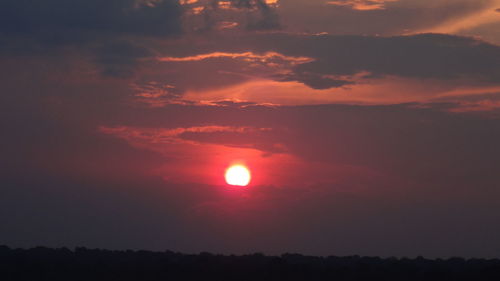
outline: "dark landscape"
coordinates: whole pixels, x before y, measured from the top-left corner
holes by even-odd
[[[54,249],[39,247],[26,250],[20,249],[13,249],[3,246],[0,250],[0,272],[3,280],[45,280],[49,281],[66,280],[98,281],[103,280],[205,280],[310,280],[416,280],[428,281],[435,280],[500,280],[500,260],[451,258],[447,259],[403,258],[387,258],[354,256],[342,257],[331,256],[327,257],[304,256],[299,254],[284,254],[280,256],[267,256],[259,253],[236,256],[219,255],[208,253],[190,255],[168,251],[161,252],[143,251],[116,251],[81,248],[70,250],[66,248]]]

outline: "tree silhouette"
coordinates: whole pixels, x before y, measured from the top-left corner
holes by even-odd
[[[163,252],[141,251],[114,251],[97,249],[77,248],[73,251],[66,248],[53,249],[41,247],[29,249],[13,249],[0,245],[0,280],[24,280],[28,281],[41,280],[53,281],[82,280],[88,281],[115,280],[139,280],[143,281],[154,280],[243,280],[257,280],[261,281],[274,280],[386,280],[390,281],[413,280],[437,281],[448,280],[460,281],[465,280],[500,280],[500,260],[472,259],[455,258],[430,260],[420,257],[414,259],[404,258],[388,258],[351,256],[347,257],[315,257],[289,253],[278,256],[266,256],[262,254],[235,256],[218,255],[205,252],[195,255],[191,255],[167,251]]]

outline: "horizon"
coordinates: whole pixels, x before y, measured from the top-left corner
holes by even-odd
[[[431,258],[423,256],[399,256],[401,257],[393,256],[372,256],[352,255],[340,256],[332,254],[333,255],[309,255],[293,252],[286,252],[279,254],[268,254],[260,252],[253,252],[236,254],[201,251],[196,253],[192,253],[173,251],[168,249],[160,250],[130,249],[117,249],[95,248],[88,248],[83,246],[67,247],[57,247],[57,248],[41,246],[37,246],[25,248],[15,248],[4,245],[0,245],[0,250],[19,251],[29,252],[30,251],[44,250],[55,251],[69,251],[75,254],[82,251],[96,251],[118,253],[142,253],[144,252],[156,254],[170,254],[188,256],[203,256],[207,255],[211,256],[234,257],[260,256],[268,258],[282,258],[286,257],[299,256],[307,258],[317,258],[322,259],[335,258],[346,259],[350,258],[367,259],[394,260],[415,260],[438,261],[451,261],[459,259],[466,262],[471,261],[500,261],[500,258],[463,257],[457,256]]]

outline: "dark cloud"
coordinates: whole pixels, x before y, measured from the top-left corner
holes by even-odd
[[[284,74],[278,74],[273,76],[272,78],[278,81],[284,81],[282,82],[291,81],[296,81],[304,84],[314,89],[325,89],[341,87],[347,85],[354,84],[354,82],[346,80],[334,79],[317,74],[308,72],[294,72],[296,73]]]
[[[182,31],[182,8],[176,0],[166,0],[150,2],[134,0],[112,0],[108,1],[86,0],[67,1],[61,0],[36,1],[30,0],[7,0],[0,2],[0,50],[2,55],[57,56],[65,57],[69,60],[85,57],[90,58],[97,57],[98,68],[102,69],[101,73],[111,76],[126,78],[133,74],[138,60],[152,53],[146,49],[152,46],[137,47],[127,41],[133,40],[142,42],[149,39],[168,38],[180,35]]]
[[[305,56],[317,59],[312,62],[298,65],[295,69],[295,73],[310,73],[338,75],[353,75],[360,72],[367,71],[377,76],[382,75],[393,75],[405,77],[446,79],[455,78],[481,79],[496,82],[500,81],[500,47],[471,38],[437,34],[421,34],[423,35],[388,37],[351,36],[299,36],[277,35],[264,37],[256,45],[261,48],[272,49],[287,55],[298,56]]]
[[[261,17],[260,19],[252,19],[247,25],[247,29],[252,30],[273,30],[282,28],[279,17],[276,11],[266,4],[264,0],[255,0],[253,5],[260,11]],[[251,1],[246,0],[244,1],[238,0],[237,3],[246,3],[247,6]]]
[[[358,75],[362,78],[381,78],[387,76],[395,76],[408,78],[446,80],[454,79],[477,83],[496,84],[500,82],[500,47],[474,38],[440,34],[425,34],[406,36],[383,37],[373,36],[299,35],[283,33],[274,33],[270,34],[248,34],[244,36],[237,35],[229,37],[222,37],[215,43],[194,45],[192,44],[181,50],[172,50],[178,57],[222,51],[233,53],[242,53],[251,50],[257,54],[263,54],[271,51],[292,57],[304,57],[311,58],[311,62],[301,62],[289,67],[290,73],[269,76],[278,81],[298,81],[316,89],[323,89],[344,86],[355,82],[353,76]],[[219,64],[221,69],[229,64]],[[266,72],[259,69],[258,75]],[[234,68],[233,73],[242,72]]]
[[[183,18],[186,8],[181,6],[177,0],[146,1],[136,0],[87,1],[83,0],[70,1],[54,0],[42,1],[22,0],[18,1],[8,0],[0,2],[0,34],[2,35],[0,47],[1,54],[12,55],[54,55],[63,56],[71,52],[72,59],[76,56],[86,56],[98,64],[99,71],[106,76],[126,78],[131,78],[140,65],[139,60],[145,60],[153,55],[157,46],[155,39],[170,39],[174,37],[179,38],[183,31],[183,23],[190,20]],[[231,5],[247,15],[248,29],[270,29],[277,28],[279,24],[275,10],[261,0],[253,1],[232,1]],[[141,42],[140,46],[131,42]],[[231,15],[237,12],[229,11]]]
[[[263,0],[234,0],[224,1],[225,3],[229,3],[230,7],[239,11],[240,12],[231,11],[228,13],[223,10],[228,10],[228,7],[220,5],[222,1],[214,0],[210,0],[204,6],[202,14],[205,26],[200,30],[208,30],[213,28],[217,22],[227,19],[236,20],[242,23],[246,30],[252,31],[267,30],[274,30],[281,29],[282,27],[276,7],[269,5]]]
[[[125,41],[118,42],[115,42],[104,45],[95,50],[96,60],[97,64],[102,67],[101,73],[105,76],[109,76],[121,78],[128,78],[132,76],[141,59],[146,59],[152,57],[153,53],[149,49],[135,45]]]
[[[281,25],[279,21],[279,17],[276,10],[271,7],[263,0],[230,0],[231,4],[238,8],[253,9],[258,10],[260,14],[260,18],[255,19],[255,18],[250,19],[247,25],[247,29],[254,30],[261,30],[280,29]]]
[[[135,0],[88,1],[84,0],[69,1],[59,0],[36,1],[30,0],[5,0],[0,3],[0,15],[1,19],[0,32],[5,36],[28,36],[50,43],[77,42],[86,39],[102,38],[102,36],[116,36],[122,34],[130,34],[144,36],[171,36],[180,33],[181,27],[180,23],[181,9],[175,0],[158,1],[153,5],[140,4]]]

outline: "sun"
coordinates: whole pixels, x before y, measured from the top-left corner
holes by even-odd
[[[226,170],[225,177],[226,183],[230,185],[237,186],[247,186],[251,180],[251,176],[250,172],[246,166],[242,165],[232,165]]]

